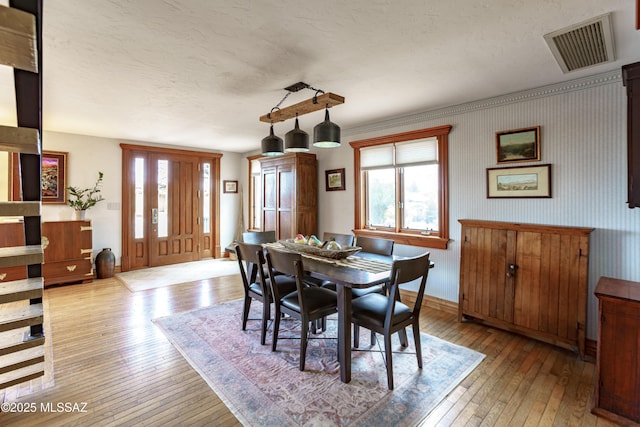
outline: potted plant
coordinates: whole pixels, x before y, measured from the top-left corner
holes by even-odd
[[[67,187],[68,193],[68,205],[74,209],[76,213],[76,219],[84,220],[86,210],[96,205],[96,204],[104,199],[100,193],[101,191],[99,187],[102,184],[104,172],[98,171],[98,179],[92,188],[80,188],[71,186]]]

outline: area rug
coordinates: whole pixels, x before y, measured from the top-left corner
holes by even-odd
[[[216,277],[239,274],[238,262],[227,259],[207,259],[198,261],[135,270],[116,274],[115,277],[123,283],[127,288],[133,292],[185,283]]]
[[[398,342],[394,343],[394,391],[388,391],[384,361],[377,346],[370,347],[369,332],[361,331],[361,351],[354,351],[352,358],[352,381],[347,384],[340,382],[339,366],[336,360],[336,333],[337,321],[335,317],[327,319],[327,333],[313,336],[308,347],[305,372],[299,370],[299,322],[290,320],[282,320],[277,352],[272,352],[269,338],[266,346],[260,345],[260,305],[254,302],[247,331],[241,331],[242,301],[231,302],[153,320],[168,338],[243,424],[247,426],[406,426],[419,424],[483,359],[485,355],[426,334],[421,335],[423,354],[423,370],[418,369],[411,333],[409,347],[403,351]]]

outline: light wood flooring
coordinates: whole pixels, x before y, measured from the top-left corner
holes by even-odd
[[[242,294],[240,276],[228,276],[180,285],[133,293],[115,279],[97,280],[89,284],[69,285],[45,289],[51,328],[47,338],[53,345],[55,386],[18,399],[22,403],[34,403],[39,409],[34,413],[0,413],[0,426],[61,426],[184,425],[231,426],[240,424],[217,396],[151,322],[154,318],[240,298]],[[595,364],[583,361],[573,353],[515,335],[471,323],[458,323],[453,314],[425,308],[421,325],[424,332],[484,353],[488,357],[430,415],[424,425],[527,426],[607,426],[611,424],[590,414]],[[86,403],[86,413],[40,412],[41,404]]]

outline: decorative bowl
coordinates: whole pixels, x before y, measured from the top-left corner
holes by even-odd
[[[351,246],[343,246],[341,250],[330,250],[308,245],[306,244],[296,243],[291,239],[279,241],[285,248],[296,251],[318,256],[335,259],[342,259],[355,254],[361,251],[361,247]]]

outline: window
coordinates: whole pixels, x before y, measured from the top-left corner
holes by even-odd
[[[248,230],[261,230],[262,202],[261,168],[259,159],[263,156],[248,157],[249,163],[249,225]]]
[[[356,173],[355,214],[355,234],[390,238],[401,244],[446,249],[449,237],[448,214],[448,135],[452,126],[442,126],[352,142]]]

